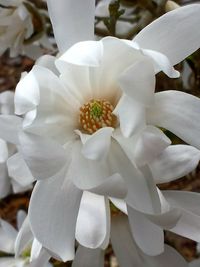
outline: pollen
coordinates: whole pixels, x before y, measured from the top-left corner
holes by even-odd
[[[80,109],[79,122],[82,129],[87,133],[92,134],[98,130],[99,129],[105,127],[115,127],[116,121],[116,116],[112,113],[114,109],[110,102],[105,100],[93,99],[92,99],[81,107]]]

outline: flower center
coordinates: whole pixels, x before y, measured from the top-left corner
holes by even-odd
[[[116,116],[112,113],[114,108],[113,107],[109,101],[96,99],[92,99],[81,107],[80,110],[79,121],[83,130],[88,133],[91,134],[95,132],[99,129],[105,127],[114,127],[116,122]]]

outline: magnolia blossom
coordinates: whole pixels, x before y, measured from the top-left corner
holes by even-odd
[[[50,257],[47,252],[43,251],[42,247],[37,240],[33,240],[33,236],[32,236],[28,226],[28,220],[24,211],[19,211],[17,215],[17,225],[19,232],[11,225],[5,221],[1,219],[0,222],[0,251],[1,251],[10,255],[5,257],[0,257],[0,265],[1,267],[5,266],[10,267],[53,267],[48,261]],[[14,255],[16,250],[19,254],[16,256]]]
[[[17,165],[13,164],[13,158],[16,158],[17,154],[17,148],[14,144],[8,143],[2,139],[0,139],[0,198],[6,197],[8,195],[13,192],[16,193],[23,192],[33,187],[31,186],[33,179],[33,177],[27,167],[27,172],[24,172],[18,176],[15,173],[16,168],[20,170],[20,164],[19,160]],[[7,91],[0,94],[0,113],[5,115],[6,116],[13,114],[14,114],[14,93],[10,91]]]
[[[10,51],[10,56],[13,57],[23,53],[27,54],[30,58],[36,59],[43,54],[37,42],[33,44],[33,42],[31,39],[35,33],[34,24],[33,25],[32,15],[27,7],[27,5],[34,9],[33,5],[22,0],[0,0],[0,6],[1,4],[0,11],[0,55],[2,55],[9,47]],[[40,44],[48,48],[52,49],[52,47],[44,33],[42,35],[39,39]],[[32,42],[28,42],[29,39]]]
[[[0,123],[2,130],[0,135],[8,141],[18,145],[21,156],[29,167],[33,175],[38,181],[33,191],[29,211],[30,224],[34,235],[44,247],[65,261],[74,258],[74,248],[75,236],[81,245],[95,249],[99,247],[105,248],[108,243],[110,230],[109,198],[119,208],[126,210],[127,204],[133,234],[138,245],[148,254],[155,255],[163,252],[163,228],[175,226],[180,219],[180,211],[164,198],[156,187],[156,182],[176,179],[195,168],[199,160],[199,122],[200,102],[198,98],[181,92],[169,91],[155,94],[155,74],[162,70],[170,77],[177,78],[179,74],[172,66],[185,58],[199,47],[200,33],[191,31],[199,22],[200,5],[196,4],[175,10],[163,16],[148,26],[135,37],[133,41],[121,40],[109,36],[99,41],[83,41],[94,38],[92,26],[94,19],[94,1],[63,1],[55,8],[55,1],[48,0],[48,6],[61,56],[57,59],[47,56],[40,59],[30,72],[22,78],[16,89],[15,102],[15,112],[24,118],[1,116]],[[193,146],[170,146],[170,140],[157,126],[168,129]],[[138,228],[133,227],[131,212],[135,212],[137,224]],[[177,169],[170,155],[174,155],[179,164]],[[144,224],[137,220],[141,214],[145,217]],[[148,235],[151,230],[153,234],[150,247]],[[147,215],[151,223],[145,224]],[[65,25],[71,25],[67,31],[67,36]],[[140,232],[142,241],[136,237]],[[142,245],[145,241],[147,246]],[[79,15],[83,13],[85,17]]]

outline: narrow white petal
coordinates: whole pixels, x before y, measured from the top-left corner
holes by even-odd
[[[103,244],[109,230],[109,225],[107,225],[107,216],[110,216],[109,212],[106,207],[107,205],[106,201],[107,201],[105,197],[101,196],[85,191],[82,196],[76,227],[76,238],[80,244],[86,247],[93,249],[100,247]]]
[[[37,179],[43,179],[51,177],[60,171],[64,166],[67,162],[67,158],[65,150],[57,143],[53,140],[42,137],[36,135],[25,133],[20,133],[21,152],[25,160],[33,175]]]
[[[109,198],[114,205],[121,211],[125,214],[127,215],[128,211],[127,213],[127,206],[125,201],[120,199],[115,198],[111,197],[113,198]]]
[[[77,250],[75,258],[72,264],[72,267],[103,267],[104,265],[104,251],[100,249],[92,249],[84,247],[80,245],[79,246]]]
[[[136,245],[132,237],[132,236],[127,216],[121,215],[116,215],[118,216],[113,216],[112,220],[111,231],[111,241],[113,248],[114,251],[120,266],[123,267],[133,267],[133,266],[137,267],[144,266],[144,263],[142,257],[141,257],[139,248]]]
[[[60,0],[58,3],[53,0],[47,0],[48,9],[53,27],[54,33],[57,43],[59,49],[62,54],[65,51],[72,45],[80,41],[90,40],[94,39],[94,24],[95,4],[95,0],[86,0],[84,1],[80,0],[76,1],[72,0]]]
[[[14,244],[17,234],[17,232],[14,227],[7,222],[1,219],[0,222],[0,233],[1,237],[0,242],[0,250],[6,253],[14,253]]]
[[[29,220],[28,216],[27,216],[22,225],[19,231],[15,241],[15,254],[18,258],[23,251],[30,243],[33,239],[33,235],[30,228]]]
[[[149,124],[151,124],[166,128],[182,139],[186,142],[200,149],[200,141],[199,137],[200,129],[200,99],[192,95],[177,91],[166,91],[164,92],[156,93],[155,98],[155,105],[151,108],[147,110],[147,120]]]
[[[156,183],[164,183],[172,181],[182,177],[186,175],[195,169],[199,162],[200,158],[200,151],[195,148],[191,146],[185,145],[174,145],[166,148],[157,158],[152,161],[151,161],[149,165],[154,177]]]
[[[8,175],[7,166],[5,161],[4,163],[0,163],[0,198],[4,198],[5,197],[11,192],[11,188],[10,177]]]
[[[27,214],[24,210],[19,210],[17,213],[17,229],[20,229],[23,223],[26,218]]]
[[[200,4],[194,4],[179,8],[167,13],[156,20],[143,29],[133,40],[139,44],[141,48],[153,50],[160,52],[164,54],[169,58],[170,62],[174,65],[178,63],[191,54],[199,48],[200,38],[200,32],[197,25],[200,25]]]
[[[122,73],[119,78],[119,85],[123,92],[138,102],[146,106],[148,106],[152,104],[154,100],[155,82],[155,77],[154,68],[152,62],[147,57],[143,59],[137,61]]]
[[[128,206],[128,215],[131,228],[133,236],[137,244],[144,253],[148,255],[154,256],[159,254],[163,252],[164,250],[164,234],[162,228],[153,223],[149,220],[141,213],[133,209]]]
[[[153,59],[154,63],[155,73],[162,71],[171,78],[178,78],[180,75],[180,73],[174,69],[168,58],[163,54],[159,52],[147,49],[142,49],[143,54],[147,56],[148,56]]]
[[[76,221],[78,214],[79,206],[82,194],[80,190],[75,187],[70,180],[66,179],[65,176],[66,171],[64,168],[55,178],[37,182],[33,192],[29,208],[30,225],[34,235],[37,239],[42,245],[44,247],[51,251],[60,258],[64,261],[71,260],[74,258],[75,248],[75,231]]]

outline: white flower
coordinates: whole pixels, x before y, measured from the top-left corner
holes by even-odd
[[[0,139],[0,194],[0,198],[3,198],[13,192],[16,193],[23,192],[32,188],[33,177],[27,167],[23,167],[24,171],[20,173],[16,174],[16,169],[21,170],[21,159],[18,157],[17,148],[14,144],[8,143],[2,139]],[[0,114],[4,114],[7,118],[8,116],[14,114],[14,93],[10,91],[7,91],[0,94]]]
[[[109,37],[98,42],[92,41],[80,42],[68,48],[77,41],[90,39],[94,37],[91,25],[94,19],[94,3],[90,0],[77,2],[64,0],[55,8],[55,1],[47,1],[60,52],[64,54],[55,63],[52,57],[47,56],[39,60],[33,70],[22,79],[17,87],[15,101],[16,114],[23,115],[24,119],[17,117],[8,119],[1,115],[0,126],[2,127],[1,136],[19,145],[20,150],[34,177],[38,180],[32,195],[29,212],[31,227],[35,236],[43,246],[65,261],[74,258],[75,232],[78,242],[90,248],[105,247],[109,238],[110,222],[108,198],[112,199],[116,206],[124,208],[123,197],[132,210],[150,217],[152,221],[161,226],[157,232],[159,242],[153,243],[149,254],[155,255],[163,252],[163,227],[177,223],[181,214],[161,201],[149,169],[156,175],[161,169],[156,167],[155,159],[161,162],[157,164],[160,168],[163,158],[157,156],[163,153],[167,162],[172,165],[167,148],[171,142],[157,126],[167,128],[187,142],[199,148],[199,121],[200,103],[199,99],[181,92],[171,91],[154,94],[155,74],[161,70],[171,77],[177,77],[178,73],[172,66],[182,60],[199,47],[200,33],[191,31],[199,22],[200,5],[193,5],[176,10],[165,15],[148,26],[136,36],[133,42]],[[183,171],[187,173],[195,167],[199,159],[199,151],[195,148],[187,149],[184,145],[187,165]],[[164,179],[173,179],[182,174],[180,169],[171,169],[170,177],[165,175]],[[181,149],[172,147],[178,158],[182,154]],[[86,16],[79,16],[83,11]],[[141,247],[140,240],[135,238]],[[171,221],[167,219],[173,214]],[[66,30],[65,25],[71,25]]]
[[[11,225],[7,222],[1,219],[0,224],[0,251],[5,252],[3,253],[13,254],[13,256],[10,255],[5,257],[0,257],[0,266],[4,266],[11,267],[15,266],[18,267],[53,267],[49,262],[50,257],[46,251],[42,247],[36,239],[34,239],[29,226],[28,219],[24,211],[19,211],[17,215],[17,225],[19,232]],[[16,250],[18,254],[14,256]]]

